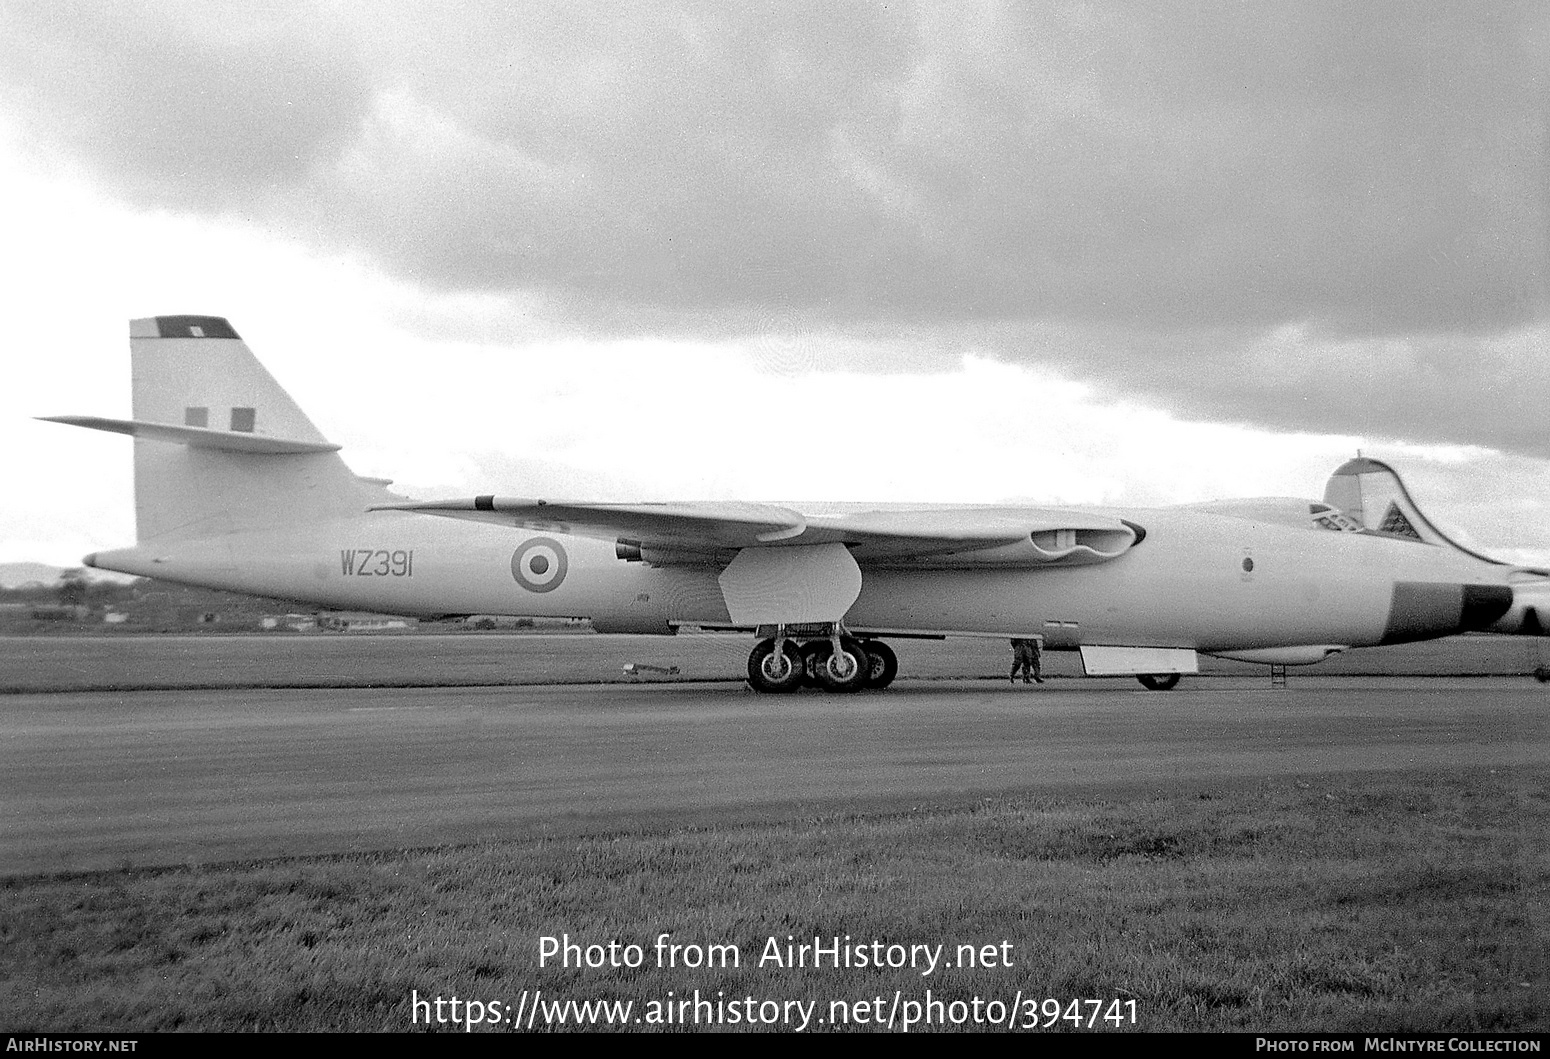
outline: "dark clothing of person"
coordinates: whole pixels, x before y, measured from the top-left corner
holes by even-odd
[[[1024,683],[1038,682],[1042,684],[1040,651],[1037,639],[1014,639],[1010,641],[1014,651],[1014,658],[1010,679],[1015,682],[1021,670]]]

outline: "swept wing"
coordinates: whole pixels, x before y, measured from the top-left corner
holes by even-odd
[[[1138,524],[1104,514],[1035,508],[940,508],[866,511],[839,515],[807,516],[787,506],[736,502],[607,504],[482,496],[473,499],[383,505],[375,510],[401,510],[616,541],[638,548],[647,560],[666,565],[685,562],[730,561],[738,550],[753,547],[789,547],[842,544],[865,565],[937,568],[1079,565],[1106,561],[1121,555],[1146,534]]]

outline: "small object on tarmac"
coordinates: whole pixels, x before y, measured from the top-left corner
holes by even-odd
[[[677,675],[680,667],[674,666],[665,667],[642,663],[629,663],[622,668],[625,676],[640,676],[650,673],[669,675]]]

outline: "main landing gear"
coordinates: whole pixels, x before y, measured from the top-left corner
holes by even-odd
[[[791,636],[779,635],[761,640],[752,650],[748,663],[748,683],[757,691],[775,693],[791,692],[805,685],[815,685],[833,693],[886,688],[897,675],[898,661],[892,649],[879,640],[862,640],[835,631],[824,638],[806,639],[800,642]]]

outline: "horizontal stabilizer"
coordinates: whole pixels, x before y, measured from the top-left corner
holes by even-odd
[[[42,420],[127,435],[142,439],[178,444],[199,448],[258,454],[296,454],[338,452],[341,446],[324,442],[297,441],[238,431],[225,431],[177,425],[86,416],[37,417]]]
[[[202,315],[167,315],[130,320],[131,419],[77,416],[44,417],[47,421],[129,436],[132,440],[137,542],[158,549],[168,544],[303,523],[319,523],[358,515],[369,505],[393,498],[380,485],[357,478],[339,456],[340,446],[330,442],[259,362],[226,318]]]

